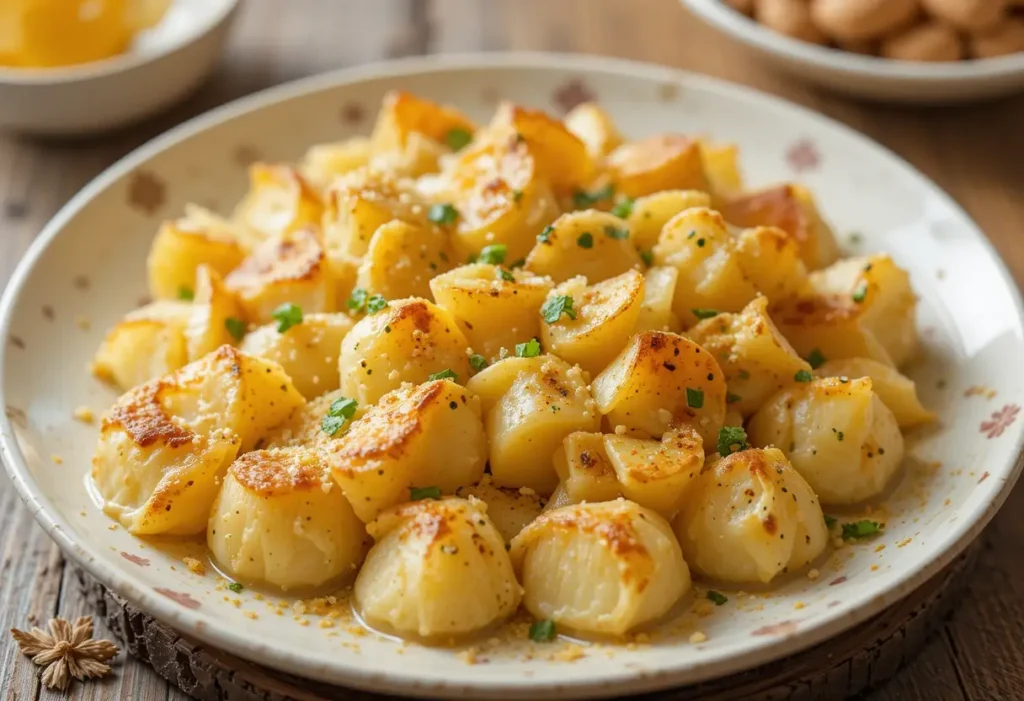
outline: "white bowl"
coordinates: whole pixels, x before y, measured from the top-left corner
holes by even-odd
[[[730,674],[822,642],[881,611],[936,574],[982,531],[1017,479],[1022,438],[1024,329],[1018,289],[982,233],[949,197],[901,159],[846,127],[778,99],[716,80],[655,66],[591,57],[489,54],[411,59],[319,76],[250,96],[176,128],[109,168],[62,209],[33,243],[0,301],[0,442],[0,456],[36,518],[69,556],[118,594],[189,636],[255,662],[328,682],[387,692],[446,698],[590,698],[648,691]],[[858,251],[887,250],[908,270],[918,296],[924,357],[910,369],[926,405],[940,414],[939,425],[909,436],[907,466],[883,505],[890,514],[883,535],[830,554],[816,582],[802,575],[779,584],[769,597],[723,588],[730,601],[705,617],[693,615],[685,602],[681,631],[645,646],[585,646],[573,662],[552,659],[561,644],[535,645],[521,635],[512,645],[477,652],[481,664],[469,665],[460,650],[408,645],[338,625],[327,629],[275,615],[255,593],[218,590],[213,571],[198,577],[181,564],[181,557],[203,552],[135,538],[112,523],[91,501],[84,483],[99,428],[73,420],[76,406],[105,410],[117,395],[85,370],[105,331],[147,293],[145,257],[159,222],[195,200],[226,213],[247,187],[246,158],[297,159],[309,144],[366,134],[385,91],[399,87],[457,106],[479,121],[489,118],[498,97],[555,111],[588,97],[600,101],[627,135],[638,137],[666,130],[705,135],[739,144],[743,168],[752,187],[795,177],[810,186],[844,242],[859,231]],[[708,636],[705,642],[688,642],[697,629]],[[842,517],[864,518],[863,510]]]
[[[201,84],[215,66],[240,0],[174,0],[159,25],[139,34],[127,52],[104,60],[65,67],[38,69],[0,67],[0,128],[40,135],[79,135],[112,129],[137,121],[175,103]]]
[[[717,29],[741,42],[783,70],[831,90],[859,97],[888,102],[932,104],[962,102],[1013,94],[1024,90],[1024,53],[989,59],[936,63],[900,61],[856,54],[796,40],[769,29],[731,8],[720,0],[680,0],[696,15]]]

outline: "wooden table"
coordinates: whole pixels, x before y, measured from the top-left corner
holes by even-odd
[[[221,66],[209,84],[183,106],[164,116],[127,131],[79,142],[37,141],[0,134],[0,279],[6,284],[19,256],[53,213],[84,184],[115,159],[181,120],[243,94],[304,75],[364,62],[421,53],[519,49],[595,53],[663,63],[744,83],[809,106],[861,130],[902,155],[951,193],[986,231],[1020,282],[1024,281],[1024,96],[980,105],[932,109],[861,105],[813,90],[762,67],[757,60],[693,19],[673,0],[248,0]],[[1024,699],[1024,518],[1024,488],[1017,489],[987,532],[989,539],[966,597],[957,604],[955,614],[918,657],[884,687],[868,696],[873,700],[917,699],[940,700]],[[89,613],[57,548],[33,522],[4,475],[0,479],[0,630],[46,621],[54,615],[73,616]],[[146,666],[125,658],[111,679],[73,686],[72,698],[184,699]],[[54,699],[60,695],[39,688],[36,669],[4,636],[0,640],[0,689],[7,700]]]

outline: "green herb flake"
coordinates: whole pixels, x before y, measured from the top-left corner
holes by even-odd
[[[329,436],[334,436],[341,428],[345,422],[344,418],[339,416],[325,415],[322,420],[321,425],[322,431]]]
[[[468,130],[460,128],[453,128],[447,132],[444,139],[446,144],[454,151],[459,151],[469,144],[472,140],[472,135]]]
[[[303,319],[303,313],[300,307],[292,303],[285,303],[276,308],[271,315],[277,322],[277,332],[284,333],[294,326],[302,323]]]
[[[229,317],[224,320],[225,327],[232,337],[237,341],[241,341],[247,333],[247,324],[243,320],[233,317]]]
[[[448,203],[439,203],[431,206],[428,211],[428,218],[431,222],[442,225],[452,224],[458,217],[458,212],[454,206]]]
[[[730,404],[738,402],[742,399],[740,396],[732,393],[727,393],[726,398],[727,403]]]
[[[696,242],[697,246],[702,248],[703,247],[704,247],[706,242],[704,238],[698,238]]]
[[[826,514],[824,514],[824,521],[827,529],[831,530],[837,523],[838,521],[836,518]]]
[[[652,251],[648,250],[642,250],[638,252],[646,266],[651,267],[654,262],[654,255]]]
[[[518,203],[523,197],[523,192],[520,190],[513,190],[512,193],[513,201]]]
[[[387,301],[381,294],[375,294],[368,298],[366,303],[367,313],[374,314],[386,308],[387,306]]]
[[[687,406],[690,408],[699,409],[703,407],[704,399],[704,392],[701,390],[688,387],[686,389],[686,396]]]
[[[811,351],[806,360],[813,369],[817,369],[823,365],[827,360],[820,349],[816,348]]]
[[[555,228],[549,224],[543,229],[541,233],[537,235],[538,242],[545,243],[550,243],[550,235],[555,232]]]
[[[228,585],[228,589],[235,593],[240,593],[244,589],[243,585],[237,582],[233,582]]]
[[[503,244],[493,244],[484,247],[477,258],[478,262],[494,265],[499,265],[504,262],[507,254],[507,246]]]
[[[715,317],[722,312],[712,309],[699,308],[695,308],[690,310],[698,319],[703,320]]]
[[[488,365],[487,361],[482,355],[478,354],[472,354],[469,359],[470,364],[473,369],[479,371],[485,369]]]
[[[513,269],[521,268],[525,266],[525,258],[520,258],[510,264],[509,267]]]
[[[586,249],[592,249],[594,242],[592,234],[589,232],[585,232],[577,238],[576,242],[579,247]]]
[[[504,281],[509,282],[516,282],[514,275],[510,272],[502,268],[498,268],[498,273],[499,277]]]
[[[862,303],[865,299],[868,291],[868,286],[866,282],[861,282],[851,295],[854,302],[858,303]]]
[[[707,590],[706,594],[706,598],[711,601],[717,606],[721,606],[728,602],[728,598],[724,595],[716,590]]]
[[[589,193],[582,190],[575,191],[573,195],[573,200],[574,206],[578,209],[584,209],[589,208],[602,201],[610,199],[614,194],[614,184],[609,184],[604,187]]]
[[[530,639],[535,642],[549,642],[555,639],[556,635],[556,625],[554,621],[547,619],[536,621],[530,626],[529,633]]]
[[[539,356],[541,351],[541,347],[539,342],[535,337],[528,342],[516,344],[515,349],[515,355],[518,357],[530,358]]]
[[[341,429],[344,424],[352,419],[358,407],[356,400],[344,397],[340,397],[332,402],[327,413],[321,423],[322,430],[329,436],[334,436]]]
[[[557,295],[547,300],[541,308],[540,312],[544,321],[550,324],[557,323],[563,313],[572,320],[577,319],[577,314],[573,307],[573,297],[566,295]]]
[[[867,520],[863,520],[855,522],[842,524],[842,538],[845,540],[852,540],[869,538],[881,532],[882,526],[878,522]]]
[[[449,368],[447,368],[439,372],[430,374],[428,377],[428,381],[449,379],[457,383],[458,381],[458,377],[456,373]]]
[[[805,383],[813,381],[813,375],[809,371],[805,370],[800,370],[794,374],[794,379],[796,382]]]
[[[420,487],[410,487],[410,501],[416,501],[428,499],[440,499],[442,495],[441,489],[438,486]]]
[[[365,310],[368,294],[366,290],[362,288],[355,288],[346,302],[347,309],[357,313]]]
[[[747,439],[747,435],[742,427],[734,426],[724,426],[719,432],[717,444],[718,453],[723,457],[748,448]]]
[[[842,442],[844,439],[844,432],[840,431],[837,432],[837,437],[838,441]]]
[[[607,236],[615,240],[623,240],[629,238],[629,230],[624,228],[619,228],[609,225],[604,228],[604,231]]]
[[[611,213],[615,216],[625,219],[629,218],[633,211],[635,201],[632,197],[627,197],[618,203],[611,209]]]
[[[194,290],[186,286],[179,286],[177,294],[179,299],[183,301],[194,301]]]

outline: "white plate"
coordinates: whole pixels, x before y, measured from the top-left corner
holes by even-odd
[[[49,135],[78,135],[112,129],[140,119],[169,106],[193,90],[209,75],[219,57],[240,0],[172,0],[169,9],[159,24],[139,34],[126,52],[103,60],[70,66],[38,69],[0,67],[0,128]]]
[[[1024,423],[1018,415],[1024,392],[1021,302],[1011,278],[979,230],[944,193],[897,157],[843,126],[766,95],[670,69],[598,58],[495,54],[401,61],[307,79],[230,104],[166,134],[116,164],[72,200],[46,228],[22,262],[3,298],[0,399],[8,409],[0,428],[6,468],[38,520],[73,559],[122,596],[187,634],[256,662],[325,681],[385,691],[444,697],[589,697],[657,689],[736,672],[822,641],[880,611],[935,574],[972,540],[992,517],[1016,479]],[[396,643],[278,617],[244,591],[241,609],[225,603],[211,573],[200,579],[157,547],[108,528],[111,522],[91,504],[83,483],[98,429],[72,420],[76,406],[107,407],[115,395],[86,374],[86,365],[105,330],[146,294],[144,257],[159,221],[194,200],[227,211],[246,185],[244,162],[256,155],[269,159],[297,158],[310,143],[365,133],[384,92],[397,86],[456,105],[484,120],[499,96],[553,110],[588,96],[601,101],[629,136],[672,130],[738,141],[750,184],[798,178],[811,187],[842,238],[856,230],[864,239],[859,249],[889,251],[910,270],[920,302],[925,357],[913,372],[926,403],[941,413],[941,426],[910,438],[908,467],[885,506],[892,513],[882,538],[834,554],[816,583],[798,576],[767,598],[726,593],[731,600],[705,617],[690,617],[678,639],[627,648],[593,647],[573,662],[544,659],[559,646],[537,646],[534,659],[501,652],[481,653],[490,663],[471,665],[452,651]],[[708,641],[691,645],[690,632],[705,632]]]
[[[892,60],[846,52],[794,39],[769,29],[731,8],[722,0],[679,0],[692,12],[712,26],[748,46],[760,56],[792,74],[829,89],[859,97],[899,103],[932,103],[963,102],[1018,93],[1024,90],[1024,52],[990,59],[935,63]]]

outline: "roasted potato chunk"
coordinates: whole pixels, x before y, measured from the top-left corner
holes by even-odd
[[[635,198],[666,190],[697,190],[706,192],[709,188],[702,161],[699,143],[687,137],[674,134],[661,134],[621,145],[607,156],[607,166],[611,173],[616,192]]]
[[[797,571],[817,558],[827,545],[828,535],[821,507],[809,485],[790,465],[781,451],[771,448],[742,450],[723,457],[715,455],[707,462],[685,494],[682,510],[673,522],[673,527],[688,563],[700,574],[721,581],[740,584],[768,583],[781,573]]]
[[[193,307],[186,302],[158,301],[147,305],[131,312],[109,331],[96,353],[91,368],[94,375],[125,390],[178,369],[188,363],[188,344],[185,333]]]
[[[601,372],[625,345],[637,326],[644,297],[644,277],[633,269],[588,287],[586,278],[578,277],[561,284],[552,291],[540,312],[543,323],[540,324],[541,339],[544,349],[571,363],[577,364],[587,372],[594,374]]]
[[[358,269],[355,286],[372,294],[380,294],[389,300],[410,297],[430,298],[431,294],[430,282],[433,277],[450,269],[454,253],[444,232],[436,227],[423,227],[398,220],[394,220],[379,227],[371,238],[368,249]]]
[[[240,263],[246,254],[245,237],[242,228],[227,221],[200,207],[190,204],[184,217],[163,223],[153,241],[147,261],[149,291],[153,298],[159,300],[176,300],[191,297],[197,286],[196,276],[199,265],[205,265],[221,275],[226,275]]]
[[[599,159],[607,155],[621,144],[623,139],[610,116],[598,105],[594,103],[583,103],[570,110],[564,119],[564,124],[567,129],[584,143],[590,156],[594,159]]]
[[[357,323],[344,338],[338,362],[340,386],[346,396],[354,398],[361,404],[373,404],[386,393],[399,387],[405,382],[420,383],[426,381],[430,375],[450,369],[461,382],[470,376],[468,342],[458,327],[456,320],[448,311],[425,300],[411,298],[390,302],[380,311],[369,314]]]
[[[665,226],[654,249],[654,261],[657,266],[673,266],[678,272],[676,287],[673,297],[673,310],[685,327],[695,323],[701,310],[710,310],[736,312],[742,309],[757,293],[757,289],[744,272],[734,243],[720,214],[707,208],[690,208],[673,217]]]
[[[355,607],[366,621],[403,633],[428,638],[472,633],[510,616],[518,607],[522,590],[517,581],[503,540],[487,515],[487,504],[477,499],[448,498],[441,500],[428,499],[401,505],[383,513],[367,527],[377,542],[369,554],[354,586]]]
[[[621,219],[610,214],[593,210],[584,210],[564,214],[537,236],[536,242],[526,259],[525,269],[534,273],[551,277],[557,283],[579,275],[584,276],[593,284],[621,274],[631,269],[640,270],[643,266],[635,246],[631,240],[628,225]]]
[[[893,413],[873,391],[871,378],[827,378],[797,383],[777,394],[749,420],[748,430],[751,443],[758,446],[776,446],[783,450],[794,467],[807,482],[825,505],[853,504],[872,498],[882,493],[900,466],[904,453],[904,441]]]
[[[918,398],[915,383],[890,366],[867,358],[851,358],[825,362],[815,372],[820,377],[841,377],[852,378],[867,377],[871,379],[873,391],[892,412],[900,428],[906,429],[937,420],[936,415],[924,407]]]
[[[794,238],[800,249],[801,257],[808,270],[816,270],[832,264],[840,254],[832,230],[820,215],[809,191],[800,185],[787,184],[739,195],[721,204],[721,211],[727,221],[737,226],[744,227],[770,226],[779,228]]]
[[[408,385],[385,395],[359,419],[353,422],[347,433],[326,445],[324,450],[334,478],[341,487],[359,518],[365,522],[373,520],[382,510],[409,500],[413,489],[436,488],[447,495],[480,481],[487,458],[487,443],[481,416],[479,400],[462,387],[448,380],[437,380],[418,385]]]
[[[509,352],[519,343],[541,335],[539,310],[553,286],[549,278],[537,276],[521,270],[509,271],[490,264],[477,263],[460,267],[430,279],[430,287],[437,304],[448,311],[456,318],[472,349],[490,362],[497,359],[502,348]]]
[[[214,559],[224,573],[247,584],[268,584],[284,590],[310,589],[331,582],[341,583],[353,579],[370,545],[370,539],[342,492],[333,482],[323,460],[311,449],[298,447],[286,449],[258,450],[244,454],[235,460],[228,469],[211,512],[207,532],[207,544]]]
[[[292,380],[297,390],[308,399],[312,399],[326,392],[337,389],[340,385],[338,360],[343,339],[355,324],[346,314],[304,314],[302,322],[280,332],[276,323],[260,327],[246,335],[240,346],[245,353],[277,362]]]
[[[323,212],[323,205],[320,195],[295,168],[285,165],[271,165],[263,163],[255,163],[249,168],[250,186],[247,194],[237,207],[233,216],[234,221],[257,234],[262,239],[277,238],[319,223]]]
[[[688,337],[714,356],[724,372],[729,394],[727,400],[730,408],[739,412],[744,417],[751,415],[779,390],[793,382],[798,373],[809,380],[811,367],[804,359],[800,358],[775,326],[767,312],[767,300],[759,295],[738,314],[722,313],[699,323],[687,332]]]
[[[553,465],[553,456],[565,436],[575,431],[597,431],[600,417],[588,390],[582,371],[553,356],[539,356],[531,359],[512,358],[498,362],[476,375],[467,385],[469,392],[480,395],[485,408],[485,424],[489,441],[489,462],[493,482],[496,486],[513,488],[526,487],[543,496],[551,495],[557,485],[558,477]]]
[[[696,429],[705,443],[714,444],[724,420],[726,408],[726,383],[724,374],[715,358],[695,343],[672,332],[644,331],[634,335],[627,346],[593,382],[592,387],[597,406],[611,427],[622,426],[640,431],[659,439],[671,428],[688,425]]]
[[[622,635],[665,614],[691,587],[689,571],[669,524],[657,514],[624,499],[604,503],[572,505],[546,512],[523,530],[512,542],[511,557],[524,589],[523,604],[537,619],[553,620],[558,626],[582,632]]]
[[[335,308],[335,288],[329,276],[322,246],[312,230],[300,229],[275,238],[268,238],[225,279],[226,287],[236,295],[248,319],[260,324],[270,322],[275,311],[283,304],[295,304],[306,314],[330,311]]]

